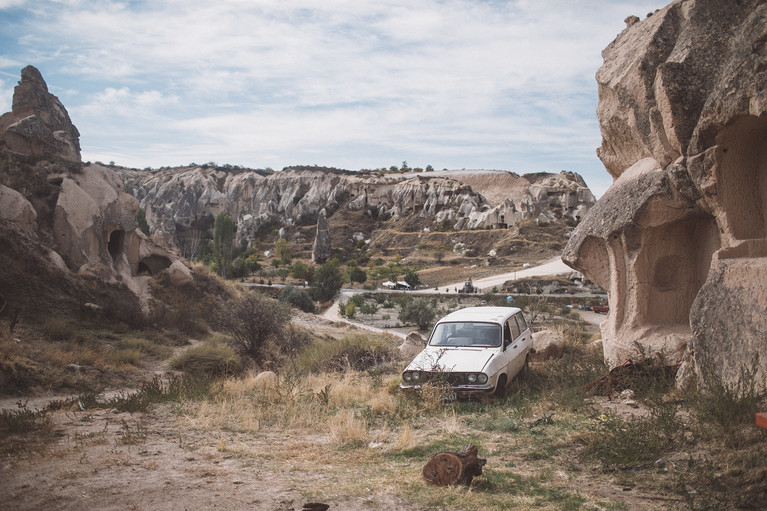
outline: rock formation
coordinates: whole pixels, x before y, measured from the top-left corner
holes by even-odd
[[[139,201],[124,191],[120,176],[111,169],[100,165],[82,165],[80,157],[79,134],[62,103],[49,92],[40,72],[31,65],[22,70],[21,79],[14,92],[12,111],[0,117],[0,152],[4,156],[0,174],[0,219],[13,223],[17,228],[42,241],[52,249],[48,257],[59,267],[63,266],[72,272],[91,275],[112,282],[120,281],[137,295],[144,294],[139,283],[134,277],[143,272],[154,273],[170,266],[177,257],[152,243],[136,229],[135,216]]]
[[[611,312],[602,326],[604,354],[612,367],[628,359],[662,353],[671,364],[685,360],[680,374],[717,375],[731,383],[758,355],[762,386],[767,372],[767,128],[767,4],[760,1],[678,0],[640,22],[631,23],[603,52],[604,64],[597,73],[599,96],[598,115],[603,138],[598,154],[615,181],[574,232],[562,258],[608,291]]]
[[[312,259],[314,263],[321,264],[325,262],[330,258],[332,254],[331,240],[327,218],[325,209],[322,209],[318,216],[315,239],[313,244],[312,253]]]
[[[207,233],[212,229],[214,216],[225,209],[237,222],[237,243],[249,242],[255,239],[262,228],[278,222],[284,225],[308,225],[316,223],[319,211],[325,208],[328,218],[341,209],[360,212],[381,221],[390,221],[430,228],[479,229],[511,227],[526,219],[535,219],[544,211],[551,220],[577,224],[596,200],[580,176],[574,173],[518,175],[502,171],[453,171],[417,174],[391,174],[347,171],[312,167],[290,168],[277,173],[233,168],[196,167],[152,171],[121,170],[128,191],[139,199],[146,212],[152,235],[185,250],[200,232]]]

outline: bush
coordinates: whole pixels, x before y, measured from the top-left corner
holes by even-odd
[[[355,334],[343,338],[316,342],[303,350],[297,358],[297,365],[300,370],[317,373],[322,372],[340,372],[350,370],[361,371],[388,363],[396,358],[396,351],[389,341],[380,337],[373,337],[361,334]]]
[[[436,312],[427,299],[422,298],[418,298],[407,304],[400,310],[399,319],[404,323],[414,323],[418,325],[420,329],[426,329],[431,323],[436,315]]]
[[[286,304],[268,297],[256,291],[247,291],[242,295],[230,301],[220,312],[219,323],[221,329],[232,336],[234,348],[242,355],[250,357],[256,364],[261,365],[266,357],[267,343],[279,340],[282,336],[291,316],[290,309]]]
[[[180,370],[195,376],[221,376],[237,374],[242,368],[240,360],[230,346],[219,342],[203,342],[189,348],[170,362],[173,369]]]
[[[46,338],[51,341],[66,341],[71,340],[75,336],[76,330],[74,326],[66,319],[59,317],[55,317],[47,320],[43,325],[43,332]]]
[[[303,290],[291,284],[289,284],[284,287],[279,296],[279,300],[290,304],[305,312],[312,313],[315,311],[315,306],[313,301],[309,295]]]

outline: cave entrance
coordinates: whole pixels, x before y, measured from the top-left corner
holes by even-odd
[[[167,268],[171,265],[171,260],[167,257],[159,255],[150,255],[140,260],[138,264],[137,271],[138,274],[146,274],[153,275]]]
[[[125,234],[126,234],[124,230],[116,230],[111,232],[109,236],[107,248],[109,253],[113,260],[115,260],[123,253],[125,246]]]
[[[767,238],[767,116],[747,116],[737,120],[733,125],[726,128],[716,137],[720,148],[720,158],[719,180],[721,184],[721,193],[728,222],[737,240],[760,238]]]

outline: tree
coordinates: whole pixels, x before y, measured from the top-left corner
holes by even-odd
[[[311,280],[308,278],[308,272],[309,268],[308,265],[300,261],[296,261],[292,266],[290,272],[291,270],[291,275],[295,278],[299,280],[306,281]]]
[[[414,323],[418,325],[420,329],[424,330],[430,325],[437,313],[426,298],[419,298],[403,305],[398,318],[404,323]]]
[[[265,361],[268,343],[278,341],[283,335],[291,317],[290,309],[286,304],[265,296],[258,292],[248,291],[242,295],[230,301],[226,306],[221,308],[219,316],[219,328],[233,337],[233,347],[239,354],[249,357],[260,366]]]
[[[331,300],[341,288],[344,282],[344,278],[339,268],[339,264],[336,260],[332,260],[321,265],[315,273],[314,278],[311,284],[311,292],[315,300],[322,302]]]
[[[139,207],[135,215],[135,219],[139,228],[145,235],[149,236],[150,230],[146,218],[146,214],[144,209]]]
[[[410,270],[404,275],[404,280],[410,287],[414,289],[421,284],[419,274],[414,270]]]
[[[290,244],[287,240],[283,238],[279,238],[275,243],[275,251],[283,260],[289,257],[291,249]]]
[[[433,172],[434,170],[434,168],[429,164],[428,163],[425,169],[426,172]]]
[[[223,211],[216,216],[214,223],[214,242],[213,246],[215,259],[220,273],[223,278],[227,278],[228,269],[232,259],[232,250],[234,234],[234,225],[231,217]]]
[[[367,275],[365,271],[358,267],[359,266],[354,265],[349,268],[349,279],[350,283],[358,282],[359,283],[364,283],[367,279]]]

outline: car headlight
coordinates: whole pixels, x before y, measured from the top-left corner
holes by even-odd
[[[403,375],[403,379],[405,382],[409,382],[412,381],[412,373],[410,372],[404,372]]]
[[[412,379],[416,381],[420,380],[420,374],[418,371],[414,371],[413,373],[412,371]]]
[[[476,383],[477,379],[477,374],[471,373],[470,372],[467,376],[467,380],[469,384],[470,382],[471,384]]]
[[[477,382],[481,384],[483,384],[487,383],[488,379],[488,377],[487,375],[483,373],[479,373],[477,376]]]

